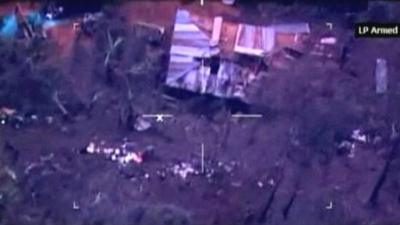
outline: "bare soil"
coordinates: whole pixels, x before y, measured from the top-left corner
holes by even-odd
[[[196,2],[185,5],[177,1],[131,1],[122,5],[106,7],[107,14],[92,37],[78,36],[72,28],[72,22],[53,28],[49,42],[45,40],[39,48],[42,56],[34,59],[33,68],[24,65],[29,49],[23,44],[16,44],[11,47],[6,43],[1,46],[0,107],[14,108],[24,121],[7,120],[0,128],[0,224],[80,224],[142,224],[212,225],[221,224],[396,224],[400,219],[400,179],[399,175],[400,161],[391,151],[396,142],[400,116],[399,99],[400,43],[397,39],[353,39],[353,30],[346,28],[346,14],[322,10],[309,4],[285,6],[274,3],[241,5],[231,8],[214,3],[202,7]],[[325,59],[306,53],[302,58],[286,63],[280,68],[270,68],[266,76],[258,85],[258,92],[249,112],[263,114],[262,118],[235,119],[225,101],[195,95],[187,99],[170,101],[165,100],[162,79],[165,75],[170,36],[172,31],[175,9],[180,6],[211,14],[223,14],[260,24],[289,21],[303,21],[312,23],[312,38],[316,39],[328,32],[338,37],[338,50],[349,42],[350,50],[349,59],[341,70],[339,58]],[[129,142],[134,152],[150,152],[140,164],[132,162],[125,166],[100,154],[88,154],[85,150],[91,141],[115,148]],[[161,122],[151,119],[151,129],[141,132],[128,129],[123,116],[131,105],[138,114],[168,113],[174,116]],[[386,58],[389,68],[389,92],[383,95],[375,94],[374,61],[379,57]],[[149,34],[133,29],[133,24],[139,20],[158,24],[167,28],[166,37],[159,46],[148,45]],[[103,64],[107,48],[106,30],[110,30],[114,38],[123,36],[123,43],[116,51],[112,62],[115,69],[110,81]],[[377,197],[371,197],[389,157],[393,158]],[[63,116],[50,94],[55,90],[71,115]],[[351,140],[351,133],[359,128],[369,139],[365,142]],[[192,166],[193,171],[184,176],[173,170],[183,163]],[[125,77],[126,71],[144,65],[142,72]],[[352,150],[337,147],[346,140],[353,144]],[[359,19],[369,18],[370,11],[356,13]],[[204,168],[202,168],[201,145],[204,146]],[[332,32],[325,26],[326,21],[334,24]],[[128,100],[128,86],[133,94],[133,100]]]

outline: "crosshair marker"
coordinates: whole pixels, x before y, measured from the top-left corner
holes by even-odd
[[[204,143],[202,143],[201,146],[201,172],[204,173],[205,172],[204,161]]]
[[[174,116],[170,114],[145,114],[141,116],[144,118],[156,118],[156,121],[159,122],[163,122],[165,117],[166,119],[167,117],[169,118]]]
[[[261,118],[264,116],[261,114],[233,114],[232,117],[235,118]]]

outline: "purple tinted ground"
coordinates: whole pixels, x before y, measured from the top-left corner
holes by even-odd
[[[143,112],[164,112],[173,114],[174,118],[166,119],[164,123],[153,123],[153,129],[143,132],[129,131],[119,125],[121,86],[108,87],[92,76],[97,54],[89,45],[81,45],[71,50],[79,60],[66,60],[59,64],[71,81],[72,88],[82,101],[88,101],[93,91],[102,91],[102,96],[94,106],[90,118],[84,113],[76,115],[72,122],[65,122],[58,114],[50,125],[43,120],[17,129],[7,125],[0,127],[0,146],[5,149],[13,148],[18,151],[18,159],[2,165],[0,224],[75,224],[255,224],[397,224],[400,220],[400,187],[398,171],[400,162],[396,157],[392,162],[375,204],[370,204],[371,195],[388,158],[393,144],[390,138],[393,125],[398,126],[400,115],[398,104],[399,79],[396,74],[399,70],[400,42],[395,39],[355,39],[351,46],[350,58],[342,71],[336,60],[325,60],[307,55],[291,64],[287,69],[271,69],[261,83],[255,109],[265,116],[261,119],[232,119],[228,111],[219,108],[211,119],[192,111],[187,101],[174,103],[173,108],[163,101],[157,89],[149,86],[150,91],[138,96],[135,105]],[[313,7],[298,5],[287,7],[270,4],[260,4],[249,7],[240,7],[242,18],[259,23],[266,21],[305,21],[324,26],[325,21],[332,22],[341,47],[353,31],[345,29],[345,14],[322,13],[323,20]],[[124,168],[100,155],[80,154],[82,150],[96,137],[111,145],[119,145],[126,139],[137,144],[137,150],[154,147],[154,155],[139,165],[133,163]],[[383,140],[375,144],[355,142],[354,156],[338,151],[335,135],[349,136],[354,129],[374,132]],[[374,66],[377,56],[388,60],[390,78],[389,91],[384,97],[375,94]],[[205,175],[190,174],[186,179],[170,172],[170,168],[181,162],[188,162],[198,170],[201,166],[200,143],[205,145]],[[154,20],[172,21],[172,9],[178,4],[171,1],[171,9],[165,11],[165,20],[160,17]],[[128,4],[121,11],[133,10],[138,6]],[[39,164],[32,169],[26,170],[33,163]],[[369,15],[364,11],[359,17]],[[11,171],[15,172],[14,180]]]

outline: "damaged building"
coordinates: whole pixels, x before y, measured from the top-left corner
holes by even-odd
[[[249,99],[246,93],[251,86],[252,82],[256,82],[260,77],[259,72],[266,69],[270,65],[271,60],[276,54],[289,48],[293,54],[301,51],[302,45],[310,32],[309,24],[305,23],[281,24],[275,24],[267,26],[258,26],[250,24],[232,22],[219,16],[212,18],[202,18],[184,9],[177,9],[173,33],[168,74],[165,82],[168,87],[181,89],[201,94],[209,94],[217,97],[230,99],[235,98],[247,103]]]

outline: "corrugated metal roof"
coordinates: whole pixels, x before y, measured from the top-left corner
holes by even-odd
[[[220,61],[218,70],[211,75],[211,68],[203,64],[205,58],[209,58],[220,53],[220,46],[225,46],[222,44],[228,35],[230,39],[231,43],[229,51],[245,54],[255,55],[263,57],[269,54],[279,43],[278,35],[295,35],[311,32],[308,23],[280,24],[265,27],[246,24],[235,24],[225,23],[222,18],[218,17],[214,20],[212,35],[206,33],[193,21],[189,11],[180,9],[177,11],[172,41],[172,46],[170,52],[170,61],[168,73],[166,81],[167,86],[183,89],[203,94],[211,94],[218,97],[227,98],[238,98],[247,102],[245,91],[249,88],[256,77],[255,71],[245,66],[241,66],[229,60],[224,60]],[[214,41],[210,42],[212,37]]]
[[[308,23],[289,23],[287,24],[279,24],[271,25],[270,27],[274,29],[276,33],[310,33],[310,28]]]
[[[207,58],[218,53],[219,49],[210,46],[210,37],[202,31],[200,29],[192,20],[190,14],[187,10],[179,9],[177,11],[172,40],[172,44],[170,52],[170,63],[167,77],[166,84],[172,86],[180,86],[176,83],[182,82],[185,80],[189,83],[193,82],[191,76],[194,76],[193,71],[199,70],[200,63],[199,58]],[[187,88],[191,90],[195,88],[190,85]]]

